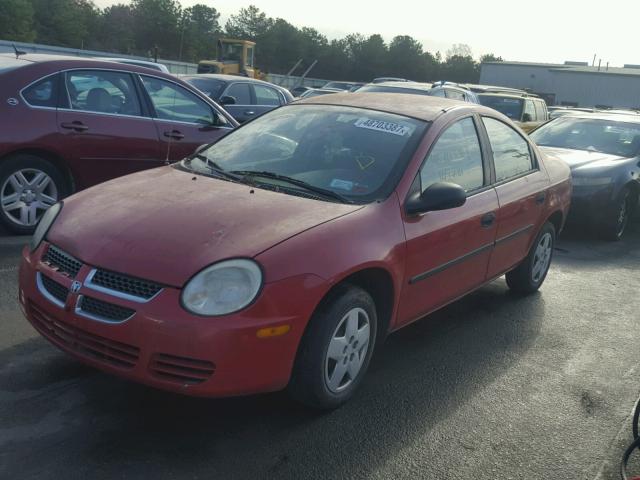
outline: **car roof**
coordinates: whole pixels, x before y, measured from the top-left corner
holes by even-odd
[[[474,108],[493,113],[493,110],[470,103],[432,96],[417,96],[412,94],[396,93],[368,92],[361,93],[355,92],[353,93],[342,93],[302,99],[294,103],[303,104],[328,105],[343,106],[375,110],[414,118],[430,122],[445,112],[456,107],[463,107]]]
[[[605,120],[630,123],[640,123],[640,115],[633,113],[615,113],[593,112],[574,111],[557,118],[579,118],[586,119]]]
[[[379,87],[381,86],[386,87],[390,87],[407,89],[424,90],[430,90],[434,86],[430,83],[412,82],[390,81],[388,82],[384,82],[373,84],[367,84],[369,85]]]
[[[538,99],[543,100],[536,95],[526,93],[508,92],[499,92],[489,91],[487,92],[476,92],[476,95],[483,97],[489,97],[487,96],[496,97],[500,97],[520,99],[526,99],[524,98],[533,99]]]
[[[283,88],[278,85],[265,81],[258,79],[238,75],[220,74],[183,74],[178,76],[183,79],[192,78],[200,78],[213,79],[229,83],[232,82],[248,82],[253,83],[264,84],[270,86],[279,88]]]

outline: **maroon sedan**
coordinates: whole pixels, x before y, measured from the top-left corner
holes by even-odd
[[[561,161],[545,157],[511,121],[497,111],[473,104],[411,94],[334,94],[281,107],[249,123],[178,164],[119,179],[80,193],[49,209],[40,224],[30,247],[25,247],[20,272],[20,302],[30,323],[51,342],[89,365],[149,385],[191,395],[222,396],[288,389],[298,400],[320,408],[337,407],[355,392],[379,343],[389,334],[506,273],[508,287],[525,294],[539,289],[548,273],[556,236],[564,224],[571,196],[569,168]]]
[[[12,55],[0,55],[0,82],[3,98],[0,102],[0,118],[6,119],[0,137],[0,221],[15,233],[31,233],[45,210],[69,194],[107,180],[133,172],[163,165],[167,160],[176,161],[188,156],[200,145],[216,141],[237,125],[236,121],[214,102],[186,83],[170,75],[137,66],[87,59],[28,54],[17,59]]]

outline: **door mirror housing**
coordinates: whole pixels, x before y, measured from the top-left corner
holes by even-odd
[[[460,185],[448,182],[436,182],[422,192],[416,192],[410,195],[405,204],[405,209],[408,215],[415,215],[433,211],[445,210],[459,207],[465,204],[467,196],[465,191]]]
[[[227,95],[220,97],[220,103],[223,105],[233,105],[237,103],[237,101],[235,97],[231,96],[225,96]]]
[[[193,155],[196,155],[202,152],[208,148],[210,144],[203,144],[198,147],[195,150]]]

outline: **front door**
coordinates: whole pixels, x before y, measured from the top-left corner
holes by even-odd
[[[213,107],[197,96],[183,87],[173,82],[155,77],[141,76],[143,87],[148,95],[154,110],[154,120],[161,143],[161,153],[163,160],[178,161],[192,154],[201,145],[215,142],[233,128],[221,113],[215,111]]]
[[[429,212],[419,216],[406,216],[404,221],[407,250],[406,276],[399,307],[399,325],[413,321],[461,296],[485,282],[488,263],[492,251],[496,233],[495,215],[498,209],[497,193],[490,185],[490,179],[486,161],[483,157],[474,117],[467,117],[452,124],[442,133],[428,155],[414,184],[414,188],[425,189],[435,182],[445,181],[459,184],[468,192],[467,201],[463,206],[449,210]]]
[[[82,189],[118,176],[161,165],[158,137],[153,120],[144,114],[132,75],[126,72],[103,70],[76,70],[65,73],[65,85],[68,97],[66,108],[60,108],[57,113],[58,130],[67,160],[75,174],[78,189]]]
[[[482,117],[485,126],[494,160],[496,183],[495,187],[500,205],[497,218],[497,228],[496,245],[490,261],[488,276],[492,278],[503,273],[519,263],[527,254],[532,240],[540,226],[546,200],[545,186],[549,184],[546,172],[540,170],[528,142],[512,127],[494,118]]]

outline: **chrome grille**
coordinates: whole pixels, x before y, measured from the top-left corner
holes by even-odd
[[[90,279],[90,286],[98,286],[102,288],[144,300],[149,300],[162,290],[162,285],[149,281],[105,270],[97,269]]]
[[[52,245],[49,246],[42,261],[46,264],[62,273],[66,274],[72,278],[75,278],[82,266],[82,262],[81,262],[65,252]]]
[[[66,287],[51,279],[45,275],[39,274],[43,286],[47,293],[63,305],[66,302],[69,291]]]
[[[135,310],[86,296],[82,296],[79,300],[77,308],[77,313],[85,315],[98,320],[110,322],[122,322],[130,318],[135,314]]]

